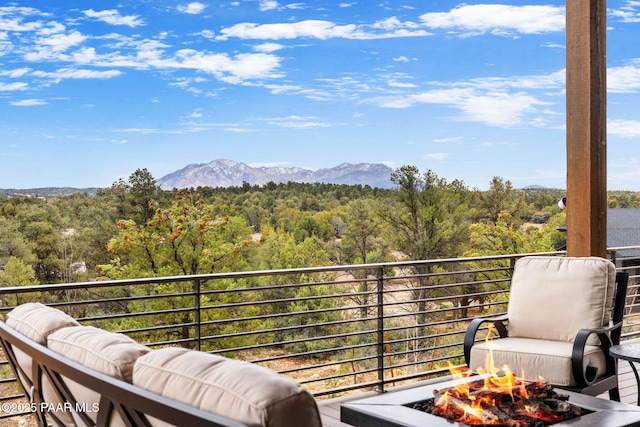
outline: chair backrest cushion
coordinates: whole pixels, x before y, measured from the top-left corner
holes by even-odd
[[[85,366],[115,378],[131,383],[134,362],[139,357],[151,351],[148,347],[137,343],[130,338],[122,334],[110,332],[89,326],[78,326],[61,329],[50,335],[47,340],[48,348],[68,358]],[[84,386],[65,378],[65,383],[78,402],[90,408],[100,402],[100,394]],[[43,394],[46,402],[61,403],[50,384],[46,381],[43,385]],[[66,423],[71,423],[71,414],[81,426],[75,411],[70,413],[55,413]],[[112,426],[125,425],[119,420],[112,420]],[[97,413],[93,412],[88,415],[96,422]]]
[[[572,342],[580,329],[605,326],[609,323],[615,287],[615,267],[613,263],[603,258],[595,257],[523,257],[515,262],[508,307],[509,326],[509,336]],[[593,337],[593,344],[597,344],[597,338]]]
[[[165,348],[150,352],[136,361],[133,374],[133,384],[144,389],[218,415],[232,419],[251,426],[278,427],[322,427],[317,405],[314,399],[304,388],[294,381],[266,368],[246,362],[182,348]],[[167,425],[159,422],[153,422],[154,426]]]

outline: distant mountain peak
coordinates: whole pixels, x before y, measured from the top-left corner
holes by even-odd
[[[312,183],[316,182],[353,185],[368,185],[372,187],[389,188],[393,186],[390,177],[393,170],[389,167],[383,164],[362,163],[356,164],[342,163],[335,167],[313,171],[297,167],[271,167],[265,166],[253,167],[243,163],[227,159],[218,159],[206,164],[190,164],[157,180],[157,184],[163,189],[188,188],[201,186],[222,187],[241,186],[244,182],[254,185],[263,185],[269,182],[280,183],[293,182]]]

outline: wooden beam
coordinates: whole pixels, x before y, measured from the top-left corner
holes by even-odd
[[[607,209],[606,156],[606,0],[566,0],[566,52],[567,171],[567,256],[606,256],[606,213]]]

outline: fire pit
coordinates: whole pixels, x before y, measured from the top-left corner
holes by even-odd
[[[486,425],[508,427],[514,426],[529,427],[547,426],[583,416],[590,412],[568,401],[568,395],[559,393],[550,385],[544,382],[519,379],[514,374],[503,377],[486,376],[480,379],[461,382],[454,386],[436,391],[434,398],[414,404],[412,408],[467,425]]]
[[[477,381],[478,377],[471,377],[463,380],[439,382],[400,391],[396,391],[343,404],[341,408],[341,421],[354,426],[361,427],[463,427],[469,424],[452,421],[424,410],[431,404],[436,393],[462,383]],[[572,406],[578,408],[580,413],[574,418],[556,422],[553,426],[570,426],[607,427],[640,426],[640,408],[622,403],[557,389],[558,394],[566,396],[566,402]],[[519,426],[518,422],[514,420],[512,424],[506,423],[500,425],[506,426]],[[535,426],[549,425],[541,422]]]

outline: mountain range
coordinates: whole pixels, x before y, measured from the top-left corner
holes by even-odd
[[[206,164],[192,164],[165,176],[157,180],[157,185],[166,190],[203,186],[216,187],[242,186],[244,182],[254,185],[263,185],[269,182],[280,183],[290,182],[344,184],[349,185],[367,185],[380,188],[391,188],[395,185],[389,180],[393,169],[383,164],[360,163],[356,164],[343,163],[335,167],[313,171],[297,167],[253,167],[243,163],[225,159],[218,159]]]

